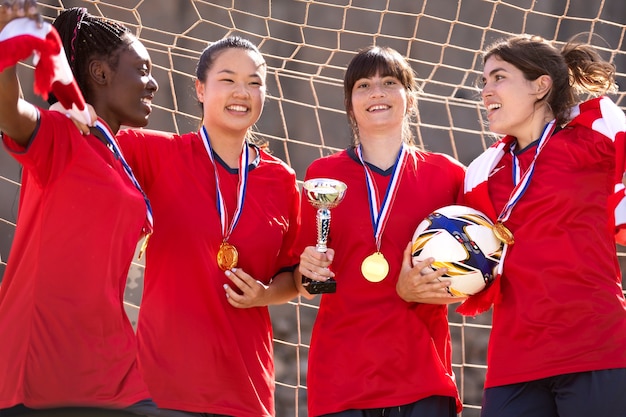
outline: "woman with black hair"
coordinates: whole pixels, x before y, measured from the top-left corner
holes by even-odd
[[[100,117],[87,135],[82,135],[65,115],[40,108],[20,98],[15,63],[0,72],[0,126],[4,146],[24,168],[16,231],[0,293],[0,417],[27,414],[34,410],[67,408],[67,413],[85,407],[104,409],[125,409],[140,414],[151,414],[156,408],[138,371],[136,338],[123,306],[123,295],[130,263],[139,239],[151,231],[151,208],[113,138],[122,125],[142,127],[147,124],[153,98],[158,86],[151,74],[151,61],[146,48],[125,27],[76,8],[63,11],[54,23],[66,50],[80,90]],[[55,31],[40,20],[34,1],[4,1],[0,10],[0,31],[17,18],[26,16],[39,24],[32,25],[34,33],[42,27]],[[0,44],[0,56],[10,53]],[[29,24],[25,18],[20,27]]]
[[[258,48],[249,40],[236,36],[229,36],[212,43],[202,51],[196,70],[196,96],[202,109],[202,124],[198,130],[180,135],[144,129],[123,130],[117,135],[122,147],[154,207],[155,231],[147,248],[144,289],[137,329],[141,370],[161,413],[166,417],[205,416],[270,417],[275,415],[274,402],[275,387],[272,330],[268,306],[287,302],[298,295],[292,279],[297,257],[292,248],[299,225],[299,197],[295,171],[273,155],[252,136],[252,128],[263,112],[266,95],[266,62]]]

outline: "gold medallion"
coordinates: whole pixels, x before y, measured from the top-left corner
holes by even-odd
[[[140,250],[138,254],[138,259],[140,260],[145,252],[147,248],[149,240],[152,234],[152,232],[148,232],[150,233],[147,233],[141,246]]]
[[[238,253],[236,248],[232,245],[224,241],[221,245],[217,253],[217,263],[221,270],[225,271],[236,267],[238,260]]]
[[[376,252],[363,260],[361,267],[361,271],[363,275],[368,281],[373,282],[379,282],[385,279],[389,271],[389,265],[387,261],[381,252]]]
[[[508,245],[513,245],[514,241],[513,233],[501,222],[496,222],[493,227],[493,232],[496,237],[502,242]]]

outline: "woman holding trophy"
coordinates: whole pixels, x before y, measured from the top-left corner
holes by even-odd
[[[447,304],[461,300],[448,294],[444,268],[428,273],[432,258],[412,266],[410,253],[412,234],[421,220],[438,207],[455,204],[462,191],[464,167],[448,156],[419,150],[414,146],[409,123],[415,111],[417,88],[414,72],[404,57],[391,48],[373,46],[361,51],[353,58],[346,71],[344,85],[346,112],[354,134],[354,144],[346,150],[314,161],[307,170],[301,211],[302,225],[297,247],[302,256],[294,278],[301,294],[310,299],[314,293],[323,293],[312,336],[307,379],[309,416],[358,417],[390,416],[413,417],[420,415],[454,417],[461,407],[451,365],[451,347],[447,319]],[[324,285],[336,277],[336,284]]]

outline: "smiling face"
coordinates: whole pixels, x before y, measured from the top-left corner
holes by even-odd
[[[414,72],[406,58],[392,48],[381,46],[371,46],[360,51],[353,57],[348,66],[344,78],[344,102],[347,116],[353,131],[353,145],[356,145],[368,137],[372,138],[377,136],[391,140],[399,139],[406,143],[413,144],[413,136],[410,125],[411,116],[415,114],[416,110],[418,88]]]
[[[133,127],[142,127],[147,125],[149,116],[152,110],[151,105],[155,93],[158,89],[158,84],[151,74],[152,66],[149,54],[141,42],[133,37],[132,41],[119,51],[114,68],[108,65],[108,71],[100,74],[103,79],[107,77],[107,88],[102,90],[105,100],[98,100],[98,107],[96,111],[109,125],[115,131],[121,125]]]
[[[244,137],[249,129],[256,123],[262,112],[264,104],[266,91],[266,65],[262,56],[256,51],[240,48],[228,48],[220,51],[207,71],[204,81],[196,81],[196,90],[198,99],[203,105],[203,122],[207,129],[212,135]]]
[[[491,55],[484,64],[482,97],[487,113],[490,129],[493,133],[515,136],[520,142],[529,143],[537,138],[547,122],[553,118],[545,104],[541,100],[547,93],[552,84],[549,76],[541,76],[535,80],[527,80],[520,69],[496,55]]]
[[[402,133],[403,122],[409,105],[407,91],[400,81],[395,76],[381,76],[378,71],[374,76],[357,80],[352,89],[351,114],[357,124],[362,141],[368,134],[383,131],[388,135],[400,137]]]

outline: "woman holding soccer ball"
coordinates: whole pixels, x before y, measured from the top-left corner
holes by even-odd
[[[315,208],[302,198],[302,230],[297,247],[301,255],[296,281],[302,295],[312,297],[302,285],[302,277],[323,283],[332,276],[336,276],[336,293],[323,293],[312,335],[307,378],[309,416],[358,417],[382,416],[405,417],[429,416],[454,417],[461,408],[451,366],[451,347],[447,319],[447,303],[459,301],[447,292],[448,281],[443,278],[445,268],[425,274],[420,273],[433,262],[430,258],[412,267],[410,242],[417,225],[435,209],[456,203],[462,189],[464,167],[446,155],[422,151],[414,147],[409,122],[416,109],[417,87],[414,72],[404,57],[391,48],[374,46],[358,52],[348,66],[344,81],[344,94],[347,114],[354,134],[354,144],[346,150],[314,161],[307,170],[306,179],[327,178],[339,180],[347,185],[343,200],[332,210],[327,252],[321,254],[316,248],[317,233]]]
[[[482,417],[575,417],[623,415],[626,405],[626,311],[614,241],[623,243],[624,212],[617,206],[624,203],[624,144],[626,125],[624,114],[605,94],[615,90],[614,68],[589,45],[568,43],[559,50],[539,36],[512,36],[496,44],[485,51],[482,95],[491,131],[504,136],[468,167],[465,184],[465,203],[490,215],[496,224],[495,230],[505,244],[498,277],[492,286],[460,305],[459,311],[472,315],[485,311],[493,304],[493,329],[490,337]],[[596,96],[586,101],[579,101],[579,94]]]

